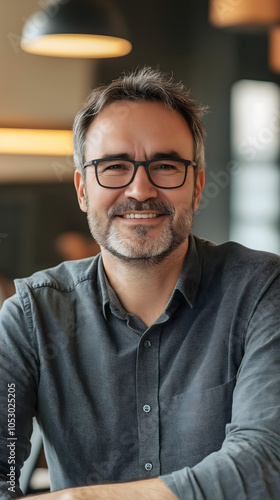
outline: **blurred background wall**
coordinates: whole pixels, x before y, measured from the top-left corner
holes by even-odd
[[[141,0],[116,0],[126,19],[133,48],[131,53],[121,58],[98,60],[55,58],[24,53],[19,46],[20,35],[26,18],[40,7],[39,0],[1,0],[0,7],[0,127],[71,128],[75,114],[82,104],[91,88],[100,83],[106,83],[119,76],[123,71],[144,65],[154,66],[165,72],[173,74],[175,80],[182,80],[186,86],[191,88],[193,98],[210,108],[204,120],[207,130],[206,153],[206,189],[200,210],[195,219],[194,233],[218,243],[232,238],[235,214],[233,199],[238,200],[232,190],[230,173],[235,173],[232,162],[236,160],[232,145],[232,90],[235,83],[245,80],[275,83],[277,90],[280,84],[280,76],[271,70],[268,63],[268,36],[266,31],[246,33],[215,28],[208,21],[208,0]],[[79,210],[73,185],[73,166],[71,157],[48,157],[1,154],[0,162],[0,272],[13,278],[26,275],[41,268],[56,264],[60,258],[55,249],[54,242],[58,235],[66,231],[79,231],[88,234],[85,215]],[[277,157],[273,189],[277,191],[272,218],[272,222],[276,243],[268,250],[279,251],[279,176],[279,157]],[[274,140],[279,143],[279,128],[274,129]],[[260,216],[253,211],[252,221]],[[247,180],[250,189],[252,174]],[[264,162],[260,167],[262,172],[266,168]],[[264,237],[263,248],[268,248]]]

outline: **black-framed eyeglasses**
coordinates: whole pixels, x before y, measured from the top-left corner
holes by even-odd
[[[100,186],[111,189],[116,189],[125,187],[133,182],[138,166],[144,166],[149,180],[155,187],[166,189],[172,189],[181,187],[185,182],[187,175],[188,165],[195,167],[198,165],[193,161],[182,159],[161,158],[153,160],[139,161],[114,157],[91,160],[84,163],[83,168],[94,165],[95,169],[96,178]]]

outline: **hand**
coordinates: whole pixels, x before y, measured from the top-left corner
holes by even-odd
[[[57,491],[50,493],[29,497],[30,499],[43,500],[147,500],[176,500],[177,498],[165,484],[159,479],[152,479],[148,480],[145,480],[133,482],[116,484],[89,486],[81,487]]]

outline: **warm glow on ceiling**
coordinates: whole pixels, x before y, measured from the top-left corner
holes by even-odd
[[[22,49],[29,53],[51,56],[66,57],[89,58],[104,58],[124,56],[130,52],[132,48],[132,46],[130,42],[124,39],[110,36],[92,35],[68,34],[58,34],[54,35],[43,35],[39,37],[30,39],[24,38],[22,39],[21,44]]]
[[[272,70],[278,73],[280,73],[280,28],[279,26],[275,26],[270,30],[269,43],[269,63]]]
[[[221,0],[210,0],[209,5],[209,18],[211,23],[215,26],[219,27],[266,26],[272,23],[279,21],[280,17],[280,9],[279,0],[239,0],[235,1]]]
[[[65,156],[73,154],[72,135],[72,130],[52,130],[30,129],[22,129],[0,128],[0,154],[45,155],[60,155]]]

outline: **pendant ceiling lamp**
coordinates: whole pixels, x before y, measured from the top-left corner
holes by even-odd
[[[209,0],[209,20],[214,26],[222,28],[226,27],[229,28],[248,29],[264,27],[280,21],[280,4],[279,0]]]
[[[43,10],[37,12],[30,17],[24,25],[21,42],[21,46],[23,50],[30,53],[50,56],[86,58],[103,58],[124,56],[131,51],[132,46],[127,37],[127,32],[124,19],[114,3],[110,0],[51,0],[45,5]]]

